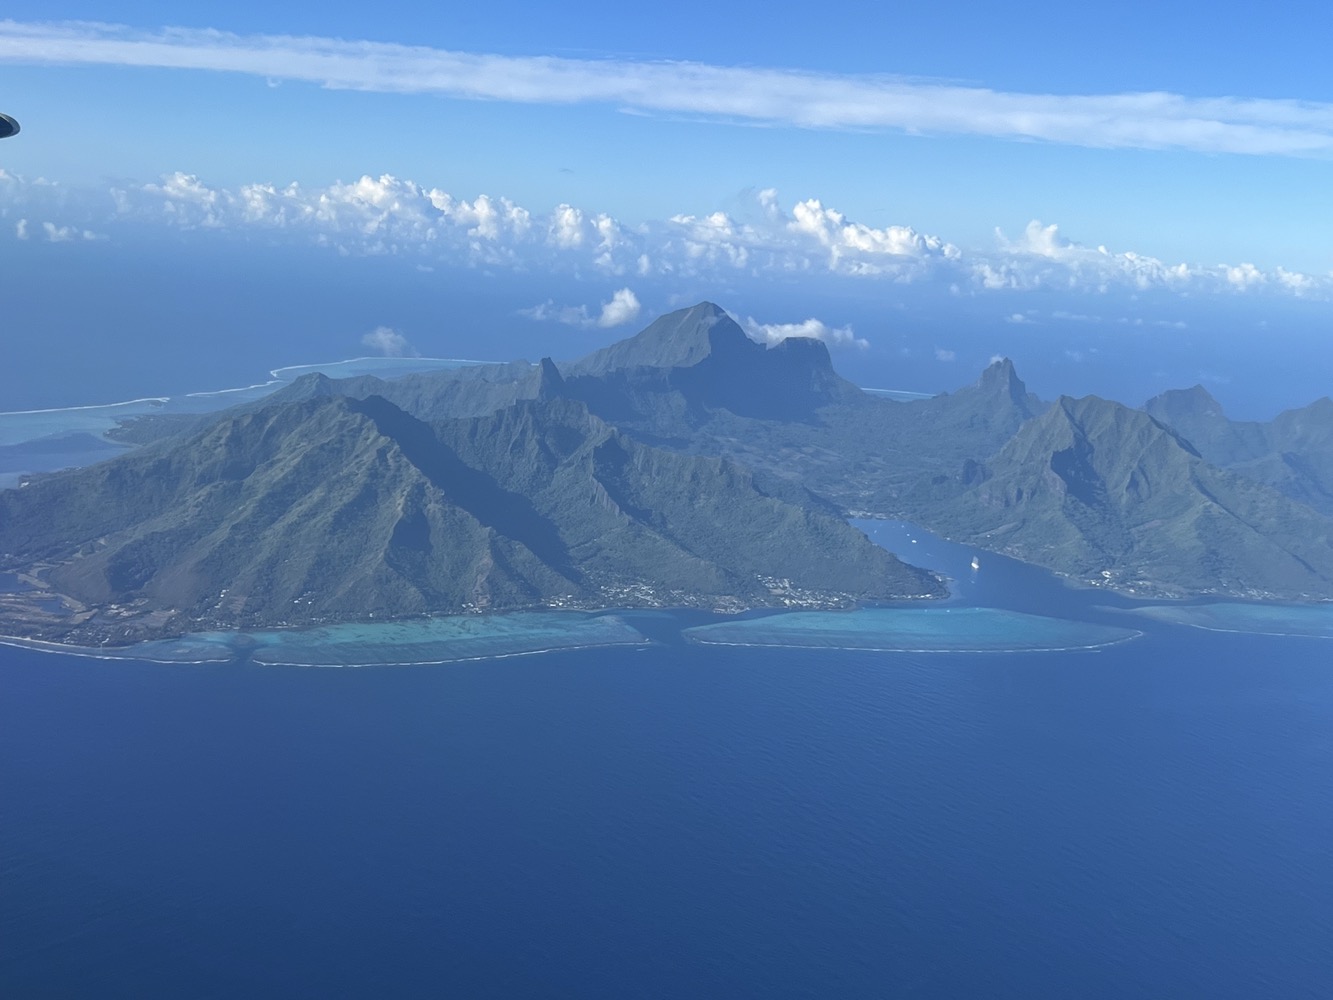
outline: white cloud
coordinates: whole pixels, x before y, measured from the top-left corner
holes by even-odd
[[[57,226],[50,221],[42,222],[42,228],[47,240],[54,243],[59,242],[69,242],[75,240],[78,236],[78,232],[75,228],[68,226]]]
[[[519,314],[536,321],[555,322],[571,326],[587,328],[612,328],[632,322],[640,315],[641,305],[635,293],[626,286],[614,292],[610,300],[602,304],[598,315],[594,318],[586,306],[560,306],[550,300],[532,307],[519,310]]]
[[[612,299],[602,305],[601,313],[595,325],[602,328],[611,328],[631,322],[638,318],[642,306],[632,290],[626,287],[613,293]]]
[[[92,241],[104,239],[103,235],[84,229],[80,229],[73,226],[57,226],[54,222],[46,221],[42,223],[42,229],[47,241],[55,243],[62,242],[85,241]]]
[[[1300,296],[1317,292],[1321,283],[1307,274],[1288,271],[1280,266],[1275,269],[1273,277],[1283,287],[1294,294]]]
[[[677,215],[668,220],[675,232],[665,248],[681,259],[675,268],[693,272],[723,266],[750,272],[808,273],[821,271],[867,277],[883,277],[901,281],[919,280],[962,256],[960,250],[944,240],[904,226],[872,227],[850,219],[814,198],[796,203],[788,213],[781,209],[775,189],[764,189],[755,198],[761,217],[756,223],[743,223],[720,211],[705,216]]]
[[[518,310],[518,314],[538,322],[556,322],[566,325],[584,327],[592,325],[586,306],[557,306],[552,299],[534,306]]]
[[[752,339],[771,346],[792,337],[802,337],[816,339],[835,346],[853,346],[864,349],[870,345],[867,340],[856,337],[851,326],[831,327],[819,319],[809,318],[800,323],[768,324],[760,323],[752,317],[743,320],[742,326]]]
[[[456,98],[542,104],[597,103],[641,112],[701,115],[718,120],[813,128],[896,129],[919,133],[980,135],[1108,148],[1180,149],[1261,155],[1322,156],[1333,154],[1333,103],[1238,97],[1193,97],[1171,93],[1067,94],[1016,93],[881,75],[837,74],[773,68],[721,66],[679,61],[586,60],[546,56],[504,56],[380,42],[274,35],[239,35],[220,31],[173,28],[145,32],[124,26],[81,22],[52,23],[4,21],[0,23],[0,61],[20,64],[109,65],[243,73],[267,82],[303,81],[330,88],[399,93],[434,93]]]
[[[790,231],[811,236],[820,244],[829,248],[835,258],[848,251],[857,251],[873,255],[885,254],[902,257],[915,257],[937,255],[952,259],[960,255],[959,250],[935,237],[923,236],[910,227],[894,226],[878,229],[862,224],[848,221],[841,212],[825,208],[818,199],[809,199],[796,205],[793,210],[793,219],[786,225]],[[760,195],[775,194],[768,190]]]
[[[957,358],[956,352],[952,350],[942,349],[937,348],[934,352],[936,360],[942,362],[954,362]]]
[[[566,204],[560,204],[553,213],[549,229],[551,241],[558,247],[568,249],[580,247],[584,241],[583,222],[583,212]]]
[[[380,326],[371,332],[364,335],[361,339],[362,345],[378,352],[386,357],[417,357],[418,353],[403,334],[387,326]]]
[[[1226,281],[1233,286],[1240,289],[1247,289],[1264,284],[1267,280],[1267,276],[1251,263],[1243,263],[1239,265],[1225,268]]]
[[[1274,285],[1291,294],[1333,293],[1333,280],[1277,269],[1272,275],[1249,263],[1234,265],[1169,264],[1159,259],[1132,251],[1114,252],[1103,246],[1091,247],[1066,239],[1057,226],[1032,220],[1018,239],[1011,240],[997,228],[998,254],[976,260],[971,266],[974,282],[984,289],[1018,289],[1050,288],[1108,293],[1113,287],[1137,292],[1155,289],[1192,293],[1196,292],[1251,291]],[[1101,318],[1063,314],[1056,318],[1097,321]]]
[[[869,226],[812,197],[784,208],[773,188],[754,194],[754,210],[744,219],[720,211],[628,226],[605,214],[563,203],[548,212],[532,211],[506,198],[480,194],[471,200],[387,174],[321,186],[249,184],[233,188],[213,187],[194,175],[175,172],[151,184],[83,191],[0,173],[0,215],[16,215],[15,236],[67,241],[98,239],[110,227],[147,223],[194,231],[250,231],[324,247],[343,255],[396,255],[411,258],[412,266],[461,266],[599,276],[622,283],[629,279],[716,279],[831,275],[895,283],[933,283],[957,296],[1044,289],[1086,295],[1154,291],[1190,295],[1269,295],[1333,299],[1333,276],[1240,264],[1168,263],[1148,255],[1081,244],[1065,236],[1057,226],[1033,219],[1015,240],[997,230],[994,248],[964,251],[940,237],[903,225]],[[601,313],[584,307],[572,314],[550,303],[537,307],[571,325],[598,324]],[[1010,324],[1039,319],[1034,310],[1018,308],[1006,318]],[[1052,313],[1053,319],[1116,322],[1115,318]],[[610,318],[627,304],[611,302]]]

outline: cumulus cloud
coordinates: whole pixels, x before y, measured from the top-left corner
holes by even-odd
[[[956,352],[952,350],[936,348],[934,352],[936,360],[942,362],[954,362],[957,358]]]
[[[961,255],[958,249],[936,237],[924,236],[910,227],[891,226],[880,229],[849,221],[840,211],[824,207],[818,199],[810,199],[799,203],[793,209],[793,218],[787,225],[789,230],[810,236],[823,246],[828,247],[835,258],[849,251],[857,251],[872,255],[889,255],[903,257],[939,255],[953,260]],[[773,193],[766,190],[761,195]]]
[[[59,225],[50,221],[41,222],[35,231],[28,218],[19,218],[15,223],[14,230],[16,240],[27,241],[33,238],[36,232],[48,243],[66,243],[80,241],[96,241],[106,239],[105,235],[70,225]]]
[[[568,249],[582,246],[584,239],[584,224],[583,213],[578,209],[566,204],[561,204],[553,211],[549,229],[550,239],[558,247]]]
[[[864,349],[869,346],[868,341],[855,336],[851,326],[831,327],[819,319],[809,318],[799,323],[769,324],[760,323],[751,316],[743,321],[742,325],[749,336],[756,341],[771,346],[792,337],[813,338],[835,346],[853,346]]]
[[[97,241],[107,239],[105,235],[73,225],[59,225],[51,221],[44,221],[34,226],[27,217],[16,219],[14,226],[15,238],[20,241],[28,241],[37,236],[49,243],[63,243]]]
[[[402,333],[386,326],[380,326],[361,337],[361,345],[376,351],[386,357],[415,357],[419,356],[417,352]]]
[[[625,287],[614,292],[610,300],[601,304],[599,315],[593,316],[587,306],[561,306],[550,300],[532,307],[519,310],[519,314],[536,321],[561,323],[565,325],[588,328],[612,328],[632,322],[641,314],[641,304],[631,288]]]
[[[775,189],[764,189],[755,198],[761,222],[744,223],[721,211],[704,216],[677,215],[668,220],[675,231],[668,231],[664,251],[680,260],[676,267],[691,270],[721,266],[754,273],[765,272],[798,273],[823,272],[906,281],[918,280],[949,266],[962,256],[960,250],[939,237],[923,234],[907,226],[872,227],[852,220],[815,198],[797,202],[788,212],[781,209]]]
[[[1066,238],[1055,225],[1032,220],[1017,239],[1010,239],[999,229],[995,230],[998,253],[975,260],[970,266],[974,282],[982,288],[1024,290],[1049,288],[1104,292],[1117,288],[1133,291],[1158,289],[1183,292],[1249,291],[1275,284],[1292,293],[1333,292],[1333,276],[1316,277],[1278,269],[1272,275],[1247,262],[1238,265],[1171,263],[1132,251],[1114,252],[1103,246],[1089,247]]]
[[[92,241],[105,238],[104,236],[86,229],[82,229],[72,226],[59,226],[52,222],[46,220],[42,225],[42,231],[47,241],[55,243],[79,241]]]
[[[197,232],[263,232],[267,238],[305,242],[348,255],[398,255],[419,267],[440,265],[601,276],[622,285],[626,280],[828,275],[901,284],[934,284],[956,296],[1046,290],[1095,295],[1152,291],[1193,295],[1277,295],[1317,299],[1333,298],[1333,276],[1238,264],[1167,263],[1149,255],[1082,244],[1066,236],[1058,226],[1033,219],[1015,239],[997,229],[994,247],[966,250],[907,225],[870,226],[813,197],[784,204],[772,188],[753,194],[753,212],[685,214],[628,227],[607,214],[562,203],[548,212],[534,211],[505,198],[479,194],[472,200],[388,174],[321,186],[258,184],[215,188],[193,174],[175,173],[148,184],[78,191],[0,171],[0,216],[18,216],[14,233],[19,239],[90,240],[119,225],[157,224]],[[626,321],[632,307],[627,288],[600,309],[543,304],[527,312],[576,326]],[[1037,318],[1031,309],[1010,313],[1009,324]]]
[[[1019,93],[880,75],[837,74],[773,68],[722,66],[680,61],[588,60],[547,56],[509,56],[379,42],[170,28],[152,31],[88,22],[53,23],[4,21],[0,23],[0,61],[23,64],[108,65],[242,73],[273,83],[289,79],[331,88],[398,93],[434,93],[456,98],[542,104],[595,103],[643,112],[699,115],[718,120],[813,128],[892,129],[921,133],[979,135],[1107,148],[1177,149],[1262,155],[1325,156],[1333,153],[1333,103],[1238,97],[1194,97],[1170,93],[1070,94]]]
[[[602,328],[613,328],[633,321],[638,318],[641,310],[640,302],[630,288],[626,287],[613,293],[611,300],[603,304],[596,325]]]
[[[1226,281],[1233,286],[1240,289],[1247,289],[1264,284],[1267,280],[1267,276],[1251,263],[1241,263],[1240,265],[1225,268]]]

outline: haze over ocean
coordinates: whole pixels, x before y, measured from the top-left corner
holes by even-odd
[[[936,393],[967,385],[997,354],[1012,357],[1029,388],[1046,398],[1094,393],[1136,406],[1159,392],[1203,382],[1235,419],[1264,419],[1328,394],[1333,347],[1321,333],[1323,304],[1310,302],[1142,301],[1133,310],[1086,316],[1087,300],[1054,292],[1038,296],[943,297],[907,288],[886,300],[881,289],[845,278],[810,279],[793,286],[752,280],[698,280],[675,285],[636,282],[641,308],[636,318],[610,329],[534,321],[520,312],[524,305],[550,300],[594,302],[609,298],[613,284],[525,274],[420,271],[396,258],[343,258],[327,250],[220,246],[195,237],[187,253],[145,245],[139,253],[108,256],[80,247],[61,251],[59,266],[45,254],[18,255],[7,268],[8,362],[0,372],[0,408],[7,411],[82,405],[252,385],[273,369],[377,353],[362,337],[380,325],[400,331],[416,354],[500,361],[547,356],[568,361],[634,332],[660,311],[710,298],[744,320],[799,321],[813,315],[866,341],[866,346],[833,343],[834,367],[858,385]],[[1024,323],[1008,322],[1019,308],[1041,307]],[[1298,351],[1309,363],[1290,365],[1286,351]],[[71,282],[83,290],[78,297],[61,293]]]

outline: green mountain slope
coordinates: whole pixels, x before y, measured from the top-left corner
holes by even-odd
[[[941,592],[934,578],[902,565],[841,521],[764,495],[747,472],[717,459],[667,454],[630,440],[568,399],[518,404],[489,418],[426,424],[378,396],[359,401],[331,395],[222,419],[197,435],[82,470],[36,478],[27,488],[0,493],[0,557],[6,566],[30,572],[87,609],[72,619],[43,624],[45,631],[117,638],[214,625],[252,625],[546,605],[723,604],[742,606],[833,603]]]
[[[1169,391],[1149,401],[1143,409],[1190,441],[1207,461],[1229,469],[1246,478],[1268,485],[1284,494],[1333,517],[1333,401],[1326,396],[1305,407],[1286,411],[1267,423],[1229,420],[1218,402],[1199,385],[1191,389]]]
[[[1077,400],[1066,397],[1024,426],[987,465],[984,480],[939,508],[927,522],[949,533],[1086,580],[1139,591],[1182,594],[1216,592],[1297,599],[1333,593],[1333,522],[1267,487],[1206,463],[1189,442],[1146,414],[1093,396]]]

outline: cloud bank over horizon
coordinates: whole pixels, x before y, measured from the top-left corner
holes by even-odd
[[[760,190],[739,213],[682,214],[632,227],[606,214],[562,203],[544,214],[507,199],[481,194],[470,200],[388,174],[322,186],[248,184],[233,188],[212,187],[196,176],[177,172],[150,183],[77,190],[45,179],[30,180],[0,168],[0,231],[25,244],[113,245],[117,239],[171,231],[323,247],[345,256],[398,256],[418,264],[581,276],[616,282],[621,289],[595,313],[582,306],[569,313],[549,302],[534,308],[563,323],[610,328],[636,319],[640,306],[626,281],[741,278],[782,279],[829,276],[936,288],[955,297],[1044,290],[1095,295],[1159,292],[1182,296],[1273,295],[1325,301],[1333,298],[1333,274],[1309,274],[1278,267],[1264,270],[1251,263],[1171,263],[1132,250],[1118,251],[1071,240],[1056,225],[1034,220],[1013,238],[997,229],[992,247],[967,250],[907,225],[869,226],[813,198],[784,203],[774,189]]]
[[[270,84],[294,80],[332,89],[441,95],[458,99],[553,105],[599,104],[639,113],[701,116],[714,121],[805,128],[896,130],[919,134],[982,136],[1099,148],[1173,149],[1197,152],[1320,158],[1333,155],[1333,104],[1318,101],[1228,96],[1200,97],[1164,92],[1089,94],[1022,93],[873,74],[840,74],[783,68],[715,65],[688,61],[568,58],[545,55],[513,56],[359,40],[283,35],[241,35],[212,29],[164,28],[147,32],[121,25],[84,22],[32,23],[0,20],[0,62],[29,65],[92,65],[238,73],[258,77]]]

